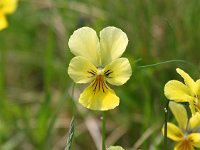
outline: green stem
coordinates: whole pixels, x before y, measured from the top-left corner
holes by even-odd
[[[167,145],[167,122],[168,118],[169,104],[169,100],[167,100],[167,102],[164,112],[165,110],[165,119],[164,132],[164,143],[166,150],[168,150]]]
[[[4,75],[5,71],[5,67],[4,69],[5,65],[5,53],[3,49],[0,51],[0,92],[1,98],[0,96],[1,100],[2,101],[5,97],[4,98],[5,94],[4,89],[5,87],[5,73]]]
[[[102,119],[102,150],[106,150],[106,145],[105,141],[106,137],[106,112],[103,111],[102,116],[103,114]]]

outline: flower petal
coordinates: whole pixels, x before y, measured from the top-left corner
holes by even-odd
[[[180,104],[176,103],[172,101],[170,101],[169,106],[172,112],[178,123],[180,128],[185,129],[186,129],[187,123],[188,123],[188,119],[187,112],[184,106]]]
[[[182,140],[184,135],[183,136],[183,132],[175,125],[171,123],[167,123],[167,137],[175,141],[177,141],[177,142]],[[162,130],[163,136],[164,134],[164,128],[163,126]]]
[[[198,112],[196,112],[190,119],[188,125],[189,130],[195,131],[196,129],[200,128],[200,113]]]
[[[72,59],[70,62],[68,69],[68,73],[70,77],[75,81],[73,82],[80,83],[88,83],[92,81],[92,79],[93,81],[97,72],[97,68],[85,58],[81,56],[78,56],[73,58]]]
[[[0,0],[1,6],[2,4],[1,12],[5,14],[9,14],[14,12],[16,10],[17,6],[17,4],[18,0],[2,0],[2,3]]]
[[[92,62],[95,66],[98,66],[100,62],[99,53],[99,40],[97,36],[96,31],[91,28],[87,27],[83,27],[75,31],[74,32],[71,36],[68,43],[70,49],[73,54],[77,56],[82,56],[86,58]]]
[[[192,133],[188,135],[188,139],[192,142],[194,146],[200,148],[200,133]]]
[[[125,150],[120,146],[111,146],[106,150]]]
[[[168,82],[167,82],[164,88],[164,93],[167,98],[171,100],[173,100],[177,102],[188,102],[193,100],[193,97],[189,95],[191,95],[190,91],[188,87],[182,83],[176,80],[172,80]]]
[[[176,69],[176,70],[178,74],[180,74],[182,78],[183,78],[186,85],[191,89],[194,94],[195,90],[195,83],[193,79],[185,72],[179,68]]]
[[[103,83],[97,82],[99,81],[94,81],[86,88],[80,96],[79,101],[83,106],[89,109],[96,110],[104,111],[106,110],[113,109],[117,106],[119,105],[119,97],[117,97],[114,91],[107,86],[105,82]]]
[[[126,33],[124,33],[121,29],[114,27],[105,27],[100,33],[100,50],[102,65],[104,66],[109,63],[113,61],[114,59],[118,58],[122,55],[125,50],[128,43],[128,39]]]
[[[197,80],[195,84],[196,84],[196,86],[195,91],[197,92],[195,92],[197,96],[198,95],[200,98],[200,79],[198,80]]]
[[[108,65],[104,68],[104,74],[106,77],[106,81],[110,83],[110,84],[117,85],[121,85],[125,83],[130,77],[132,73],[131,67],[129,62],[127,58],[119,58],[115,60]]]
[[[0,14],[0,30],[1,30],[5,29],[8,25],[6,18],[4,15]]]
[[[194,150],[194,148],[191,142],[185,139],[186,140],[184,140],[180,142],[175,146],[174,150]]]

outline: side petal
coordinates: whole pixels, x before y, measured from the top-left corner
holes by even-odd
[[[178,142],[182,140],[184,135],[183,136],[183,132],[175,125],[171,123],[167,123],[167,137],[173,140]],[[162,130],[163,136],[164,134],[164,128],[163,126]]]
[[[129,62],[127,58],[119,58],[115,60],[108,65],[104,68],[104,74],[106,77],[106,81],[110,83],[110,84],[117,85],[121,85],[125,83],[130,77],[132,73],[132,70]]]
[[[103,89],[105,90],[99,89],[96,90],[94,86],[95,85],[93,81],[87,88],[86,88],[80,96],[79,100],[79,104],[80,103],[85,107],[92,110],[98,110],[103,111],[113,109],[119,105],[119,97],[117,97],[114,91],[108,87],[108,86]],[[97,86],[99,86],[98,84]]]
[[[0,14],[0,30],[1,30],[5,29],[8,25],[6,18],[4,15]]]
[[[188,135],[188,139],[192,142],[190,143],[193,143],[194,146],[198,148],[200,148],[200,133],[192,133]]]
[[[182,78],[183,78],[186,85],[191,89],[194,94],[195,90],[195,83],[193,79],[185,72],[179,68],[176,69],[176,70],[178,74],[180,74]]]
[[[69,64],[68,71],[69,76],[75,81],[73,82],[80,83],[88,83],[92,81],[93,79],[94,81],[95,76],[97,72],[97,71],[96,67],[85,58],[81,56],[79,56],[72,58],[72,59]]]
[[[77,56],[82,56],[86,58],[92,62],[95,66],[99,65],[100,61],[99,54],[99,40],[97,36],[96,31],[91,28],[87,27],[83,27],[81,28],[76,30],[71,36],[68,43],[70,49],[73,54]]]
[[[188,125],[188,127],[190,131],[194,131],[199,128],[200,128],[200,113],[198,112],[196,112],[190,119]]]
[[[17,8],[17,4],[18,0],[3,0],[2,5],[3,5],[2,8],[1,12],[3,12],[5,14],[9,14],[13,13],[16,9]]]
[[[188,119],[187,112],[184,106],[180,104],[170,101],[169,106],[172,112],[178,123],[180,128],[185,129],[186,129],[187,123],[188,123]]]
[[[100,33],[100,52],[102,64],[104,66],[109,63],[113,60],[120,57],[123,53],[125,50],[128,43],[128,39],[126,33],[124,33],[121,29],[114,27],[105,27]]]
[[[189,95],[191,95],[190,91],[188,87],[182,83],[176,80],[172,80],[170,81],[165,84],[164,91],[165,96],[170,100],[173,100],[177,102],[188,102],[193,100],[193,97]]]

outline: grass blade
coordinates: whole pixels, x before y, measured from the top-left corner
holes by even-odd
[[[70,126],[67,137],[67,141],[66,145],[65,150],[70,150],[71,148],[73,138],[74,134],[74,116],[71,121]]]

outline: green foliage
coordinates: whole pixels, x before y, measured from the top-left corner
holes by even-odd
[[[129,39],[129,43],[124,55],[129,59],[133,69],[133,74],[130,80],[126,84],[121,87],[113,87],[121,100],[119,106],[113,110],[107,112],[107,148],[111,145],[119,145],[128,150],[139,149],[164,149],[164,139],[161,133],[161,128],[164,123],[164,108],[167,102],[163,92],[163,87],[168,80],[175,79],[181,79],[175,72],[176,67],[180,67],[187,72],[195,79],[199,79],[200,59],[200,20],[200,0],[189,1],[185,0],[180,1],[156,0],[101,0],[97,1],[87,0],[56,0],[58,1],[48,0],[43,1],[35,0],[19,0],[19,5],[17,11],[13,14],[8,16],[9,27],[0,32],[0,149],[5,150],[60,150],[65,148],[66,142],[66,132],[71,129],[70,120],[74,114],[76,118],[76,129],[74,137],[72,149],[79,150],[93,150],[98,148],[98,142],[101,142],[98,132],[101,126],[100,119],[100,112],[86,110],[77,103],[78,96],[83,89],[81,85],[76,85],[72,95],[73,81],[67,76],[67,67],[72,56],[67,45],[68,40],[73,31],[82,26],[89,26],[95,29],[97,32],[107,26],[115,26],[127,33]],[[169,139],[168,146],[173,145]]]

